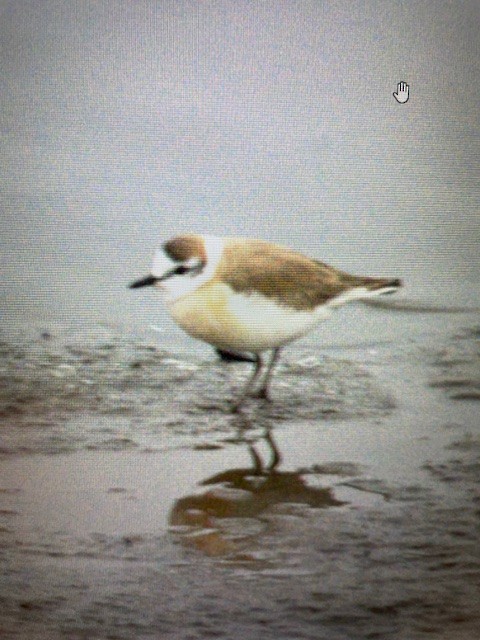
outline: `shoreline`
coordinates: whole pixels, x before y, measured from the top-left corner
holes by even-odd
[[[2,446],[0,458],[0,543],[9,567],[2,578],[3,632],[6,638],[52,637],[85,638],[109,633],[119,638],[185,638],[201,625],[231,638],[337,638],[359,639],[374,631],[386,638],[432,638],[472,638],[479,623],[475,586],[480,576],[480,557],[477,547],[480,436],[477,425],[479,340],[477,324],[434,335],[430,345],[419,340],[395,347],[389,343],[315,356],[309,348],[295,348],[280,365],[273,387],[274,405],[250,403],[241,421],[227,412],[229,396],[249,372],[248,365],[223,365],[212,358],[187,360],[126,334],[55,332],[2,343]],[[268,429],[282,460],[269,471],[272,455],[264,436]],[[258,604],[252,609],[252,593]]]

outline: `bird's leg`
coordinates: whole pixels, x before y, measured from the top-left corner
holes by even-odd
[[[254,465],[254,467],[252,471],[252,475],[261,475],[263,472],[263,463],[258,453],[252,444],[250,444],[249,447],[250,453],[252,457]]]
[[[257,379],[260,374],[263,364],[262,358],[259,354],[255,354],[255,368],[253,373],[249,379],[237,401],[233,404],[232,411],[237,412],[245,399],[249,394],[252,387],[255,383]]]
[[[270,399],[269,394],[268,386],[272,375],[273,369],[278,360],[280,353],[280,347],[278,347],[273,350],[273,354],[270,363],[268,367],[261,386],[255,394],[255,397],[262,398],[268,400]]]
[[[273,439],[270,428],[267,428],[264,438],[269,445],[272,455],[271,461],[268,465],[267,470],[270,472],[274,471],[282,459],[281,455]]]

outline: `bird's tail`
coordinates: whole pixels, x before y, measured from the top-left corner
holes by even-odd
[[[367,289],[365,297],[371,297],[375,296],[394,293],[403,286],[401,279],[379,278],[372,278],[366,277],[361,279],[357,286],[364,287]]]

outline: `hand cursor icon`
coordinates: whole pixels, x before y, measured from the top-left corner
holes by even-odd
[[[399,82],[397,86],[397,92],[392,94],[398,103],[402,104],[407,102],[409,98],[409,85],[404,82]]]

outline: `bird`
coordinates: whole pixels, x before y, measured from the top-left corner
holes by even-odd
[[[273,371],[283,347],[310,332],[336,308],[348,302],[396,292],[402,285],[401,279],[359,276],[353,275],[279,244],[258,239],[191,234],[182,234],[167,240],[155,253],[150,274],[129,284],[130,289],[152,286],[161,292],[168,311],[175,322],[192,337],[212,345],[221,357],[234,359],[251,360],[254,364],[254,370],[241,393],[232,405],[232,412],[238,412],[248,396],[271,400],[269,387]],[[272,353],[268,365],[264,365],[264,351]],[[256,391],[254,389],[261,376],[262,370],[266,371]]]

